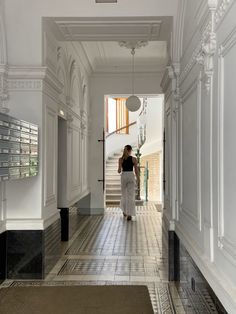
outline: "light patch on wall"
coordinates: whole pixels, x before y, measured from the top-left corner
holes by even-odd
[[[95,0],[97,4],[98,3],[117,3],[117,0]]]
[[[65,118],[65,114],[63,110],[60,109],[59,111],[59,115],[63,118]]]

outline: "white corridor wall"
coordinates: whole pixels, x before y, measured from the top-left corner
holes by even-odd
[[[185,19],[178,22],[184,26],[183,33],[183,53],[179,64],[173,64],[168,67],[166,76],[163,78],[162,85],[165,91],[165,102],[166,158],[166,183],[164,216],[170,229],[175,231],[201,271],[228,312],[232,314],[236,313],[236,265],[235,261],[236,251],[236,242],[235,223],[236,215],[235,206],[236,168],[235,164],[236,150],[234,143],[235,133],[235,107],[234,84],[236,72],[236,62],[235,58],[236,50],[236,1],[203,1],[187,0],[185,4],[185,14],[180,14]]]

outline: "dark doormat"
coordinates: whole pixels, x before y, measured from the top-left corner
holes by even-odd
[[[84,314],[153,314],[153,311],[148,290],[146,286],[82,286],[60,287],[46,287],[12,287],[0,289],[0,313],[3,314]]]

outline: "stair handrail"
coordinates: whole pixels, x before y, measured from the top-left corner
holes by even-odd
[[[114,134],[115,134],[120,131],[129,127],[133,126],[133,125],[137,124],[137,121],[135,121],[131,123],[118,129],[117,129],[114,131],[106,135],[106,139]]]

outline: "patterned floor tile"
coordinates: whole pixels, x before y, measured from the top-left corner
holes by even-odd
[[[155,313],[170,314],[175,313],[179,314],[188,313],[217,313],[211,303],[206,301],[208,298],[203,299],[199,291],[194,295],[187,287],[181,288],[167,282],[168,276],[166,268],[167,262],[167,248],[163,246],[162,231],[162,222],[160,206],[156,207],[155,204],[147,205],[141,206],[137,206],[137,215],[135,221],[128,222],[124,219],[120,209],[113,207],[107,208],[105,216],[84,216],[83,219],[78,219],[79,223],[76,229],[74,224],[74,234],[68,245],[64,244],[64,253],[59,261],[45,280],[29,281],[14,281],[8,280],[3,283],[0,288],[11,286],[54,286],[61,285],[65,286],[82,285],[145,285],[148,287],[153,307]]]

